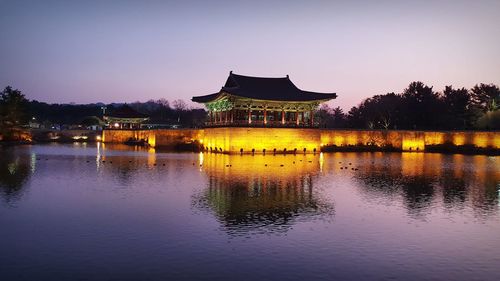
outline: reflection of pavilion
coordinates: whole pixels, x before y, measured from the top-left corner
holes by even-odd
[[[208,186],[197,198],[196,205],[202,209],[207,208],[214,212],[230,233],[254,231],[279,232],[287,229],[296,222],[302,220],[309,220],[319,216],[329,216],[333,214],[333,205],[324,201],[313,189],[314,178],[319,169],[319,163],[313,161],[309,162],[308,157],[260,156],[234,156],[215,154],[204,154],[202,169],[208,175]]]

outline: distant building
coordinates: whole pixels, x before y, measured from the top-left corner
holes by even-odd
[[[278,127],[314,127],[318,124],[314,119],[314,113],[320,103],[337,98],[336,93],[319,93],[300,90],[291,81],[288,76],[281,78],[268,78],[244,76],[235,74],[231,71],[225,84],[219,92],[209,95],[192,97],[192,101],[204,104],[209,112],[208,126],[255,126]]]
[[[146,115],[138,112],[127,105],[123,105],[109,113],[108,115],[104,115],[103,118],[106,124],[106,127],[112,129],[140,129],[143,122],[149,120],[149,117]]]

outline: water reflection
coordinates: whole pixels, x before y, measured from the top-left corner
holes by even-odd
[[[195,206],[199,209],[213,212],[229,234],[238,235],[245,235],[252,232],[263,233],[283,233],[299,222],[320,219],[328,220],[333,218],[334,212],[333,202],[328,202],[314,187],[318,174],[320,164],[317,157],[309,156],[231,156],[216,154],[201,154],[199,158],[199,164],[202,171],[207,176],[207,187],[193,197]]]
[[[389,198],[397,201],[400,196],[410,216],[417,218],[425,218],[432,208],[441,205],[449,211],[458,211],[468,207],[472,208],[477,216],[488,216],[498,211],[498,184],[500,180],[500,172],[495,158],[480,156],[448,155],[415,153],[389,154],[374,153],[362,171],[354,176],[355,180],[360,183],[361,192],[368,198],[376,197]],[[360,161],[366,156],[358,155]]]
[[[19,200],[24,192],[25,183],[29,180],[31,173],[35,171],[36,159],[34,155],[30,157],[22,157],[16,153],[16,149],[1,149],[0,152],[1,156],[0,167],[0,196],[10,205]]]

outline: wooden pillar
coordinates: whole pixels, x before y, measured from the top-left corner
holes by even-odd
[[[209,124],[212,125],[212,117],[213,113],[210,109],[209,111]]]
[[[235,108],[231,109],[230,114],[230,121],[232,125],[234,121],[234,113],[235,109],[233,109]]]
[[[298,119],[299,115],[299,113],[297,110],[295,113],[296,121],[296,125],[299,125],[299,117]]]
[[[264,124],[267,124],[267,110],[268,109],[264,108]]]
[[[225,118],[225,122],[227,125],[228,119],[228,111],[226,111],[228,110],[224,111]]]
[[[313,127],[314,125],[314,111],[312,110],[310,110],[310,126]]]
[[[305,123],[304,120],[305,122],[304,117],[304,111],[302,111],[301,114],[301,120],[303,125]]]
[[[251,124],[252,123],[251,116],[252,111],[250,107],[248,110],[248,124]]]
[[[285,112],[282,108],[281,115],[281,122],[284,126],[285,122]]]

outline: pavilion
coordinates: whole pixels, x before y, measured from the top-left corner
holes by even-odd
[[[147,115],[138,112],[129,106],[126,104],[114,110],[110,114],[102,116],[107,125],[107,128],[112,129],[141,129],[141,124],[149,119]]]
[[[209,127],[240,126],[273,127],[317,127],[318,123],[314,119],[314,113],[320,103],[337,98],[336,93],[320,93],[301,90],[294,85],[288,76],[280,78],[274,78],[252,77],[235,74],[231,71],[225,84],[219,92],[209,95],[192,97],[192,101],[204,104],[209,112],[209,118],[205,125]]]

